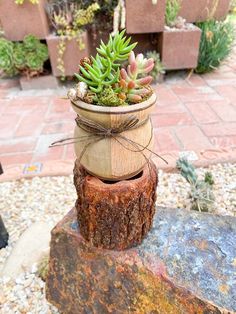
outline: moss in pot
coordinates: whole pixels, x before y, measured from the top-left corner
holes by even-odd
[[[75,89],[69,90],[68,96],[71,101],[74,111],[78,114],[77,123],[75,130],[75,151],[81,163],[88,172],[103,179],[110,180],[116,180],[127,179],[135,175],[142,170],[150,157],[153,146],[153,132],[150,118],[149,116],[156,101],[156,96],[150,85],[153,78],[147,74],[154,68],[154,60],[144,58],[142,54],[135,56],[133,50],[137,43],[130,44],[131,39],[125,37],[125,30],[113,36],[111,35],[107,44],[102,43],[98,49],[96,57],[88,57],[80,61],[79,73],[75,75],[79,81]],[[123,67],[124,62],[128,62],[127,68]]]

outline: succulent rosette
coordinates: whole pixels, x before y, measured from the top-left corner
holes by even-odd
[[[32,35],[27,35],[24,39],[22,43],[14,43],[3,38],[0,38],[0,69],[5,75],[9,76],[13,76],[21,72],[23,75],[32,76],[37,75],[43,72],[44,67],[44,63],[48,58],[48,49],[46,45],[40,42],[41,41]]]
[[[0,70],[1,70],[6,74],[10,76],[17,74],[17,68],[16,70],[14,66],[13,55],[14,47],[14,43],[10,42],[3,38],[0,38]]]

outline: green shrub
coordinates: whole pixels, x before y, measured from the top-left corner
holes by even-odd
[[[234,28],[232,24],[228,21],[221,21],[209,20],[209,21],[197,23],[197,25],[202,31],[198,61],[198,65],[196,69],[196,73],[204,73],[209,72],[217,68],[221,63],[230,53],[232,49],[235,35],[234,34]]]
[[[14,43],[3,38],[0,38],[0,69],[5,75],[9,76],[13,76],[19,73],[21,73],[30,77],[42,73],[43,71],[44,62],[48,59],[48,50],[46,45],[41,43],[36,37],[32,35],[27,35],[22,43]]]

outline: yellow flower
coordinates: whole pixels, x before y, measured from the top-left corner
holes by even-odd
[[[206,35],[207,40],[211,41],[213,37],[213,35],[214,35],[212,31],[208,31],[207,30]]]

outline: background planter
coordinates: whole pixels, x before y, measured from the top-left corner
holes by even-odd
[[[90,55],[88,45],[88,36],[86,31],[82,35],[82,40],[84,44],[84,48],[80,49],[78,42],[74,39],[70,40],[66,39],[66,51],[65,49],[63,60],[64,60],[65,76],[74,76],[74,73],[78,71],[78,68],[80,60],[81,59]],[[58,66],[58,59],[59,55],[58,50],[58,48],[61,38],[55,35],[51,35],[46,38],[46,39],[49,51],[49,56],[50,58],[53,75],[58,77],[62,76],[62,75],[61,71],[57,68]]]
[[[40,39],[45,39],[49,32],[49,26],[46,14],[45,9],[46,0],[40,0],[38,5],[32,5],[29,1],[25,1],[23,5],[17,5],[14,0],[0,0],[0,19],[4,32],[5,37],[10,40],[17,41],[23,40],[24,36],[30,34],[34,35]]]
[[[192,29],[174,30],[166,30],[160,35],[159,46],[159,50],[164,68],[167,70],[182,69],[191,69],[197,66],[199,51],[199,47],[201,35],[201,31],[197,26]]]
[[[126,0],[126,28],[127,32],[132,34],[137,33],[145,33],[160,32],[164,30],[165,16],[165,6],[166,0],[158,0],[156,5],[152,5],[152,0]]]
[[[182,0],[181,5],[181,11],[180,9],[179,15],[186,19],[188,23],[189,22],[194,22],[203,21],[207,20],[216,0]],[[217,20],[222,19],[226,16],[229,10],[230,4],[230,0],[217,0],[219,1],[214,16]]]
[[[119,141],[125,146],[123,146],[111,137],[107,137],[98,142],[95,142],[88,146],[80,162],[83,167],[91,174],[103,179],[114,181],[131,178],[140,172],[146,163],[146,160],[141,153],[128,150],[130,149],[135,150],[135,147],[124,140],[119,138]],[[154,138],[151,139],[152,131],[152,127],[151,122],[148,118],[156,102],[156,96],[154,93],[148,100],[138,104],[124,107],[104,107],[87,104],[81,101],[76,101],[76,106],[72,104],[72,106],[75,111],[79,115],[102,125],[107,128],[114,128],[132,116],[140,120],[140,122],[148,119],[146,123],[134,129],[123,132],[121,134],[134,142],[144,146],[149,144],[148,148],[152,150],[154,143]],[[78,158],[90,140],[86,141],[82,141],[75,144],[75,151]],[[92,135],[77,126],[75,128],[75,137],[90,136]],[[142,151],[148,159],[151,154],[149,151]]]

